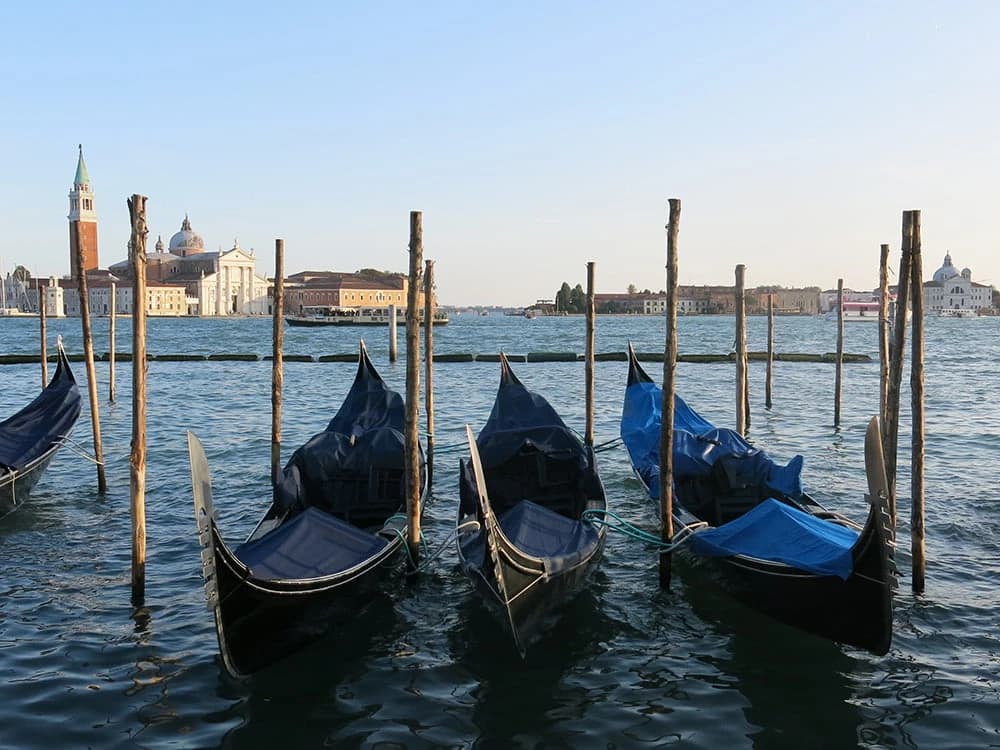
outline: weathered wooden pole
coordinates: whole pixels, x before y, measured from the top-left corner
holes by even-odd
[[[39,303],[40,335],[40,356],[41,362],[42,384],[43,389],[47,386],[48,382],[47,351],[46,312],[46,296],[45,291],[46,287],[38,285]]]
[[[880,408],[879,417],[882,443],[884,450],[887,418],[886,412],[889,376],[889,331],[890,327],[889,312],[888,258],[890,249],[888,244],[881,244],[880,249],[880,256],[879,277],[880,281],[879,296],[880,305],[879,310],[879,350],[880,372]]]
[[[594,447],[594,413],[595,379],[594,367],[595,343],[595,262],[587,262],[586,324],[585,347],[585,406],[586,410],[585,423],[585,442],[587,446]]]
[[[765,406],[768,410],[772,408],[773,359],[774,355],[774,305],[773,292],[768,293],[768,321],[767,344],[767,357],[765,387]]]
[[[94,447],[98,478],[98,492],[103,495],[107,490],[101,435],[93,345],[89,303],[89,295],[86,275],[83,244],[84,240],[80,222],[74,221],[72,225],[75,237],[78,292],[83,333],[85,361],[86,365]]]
[[[924,522],[925,434],[924,367],[924,307],[922,271],[920,210],[908,211],[912,232],[911,260],[912,351],[911,356],[911,408],[912,420],[911,443],[911,533],[912,588],[915,593],[923,593],[925,586],[925,526]]]
[[[895,528],[896,516],[896,489],[900,394],[908,311],[913,227],[904,213],[902,232],[901,252],[894,320],[892,326],[892,340],[886,410],[886,427],[884,452],[889,493],[889,507]]]
[[[273,299],[272,372],[272,390],[271,394],[272,412],[271,451],[271,477],[272,489],[275,493],[280,469],[281,423],[283,380],[283,316],[284,310],[283,267],[284,243],[283,239],[275,239],[275,269]]]
[[[666,334],[664,351],[661,430],[659,450],[660,468],[659,494],[661,505],[661,540],[665,546],[673,542],[673,451],[675,375],[677,352],[677,280],[678,272],[677,245],[682,202],[678,199],[668,199],[669,211],[667,229],[666,289]],[[672,570],[672,558],[668,549],[661,551],[659,559],[659,578],[661,587],[669,587]]]
[[[839,429],[841,414],[842,380],[844,343],[844,320],[843,279],[839,277],[837,285],[837,336],[835,370],[834,419],[834,427]]]
[[[115,403],[115,370],[116,350],[115,331],[116,317],[115,313],[116,299],[116,284],[112,282],[110,288],[110,295],[111,301],[110,306],[109,329],[109,401]]]
[[[390,304],[388,309],[389,325],[389,347],[390,345],[389,356],[390,362],[397,362],[397,309],[395,304]]]
[[[146,388],[148,368],[146,353],[146,308],[147,304],[146,285],[146,239],[148,232],[146,217],[146,197],[134,193],[128,203],[132,228],[130,244],[133,280],[132,415],[132,436],[130,460],[130,502],[132,525],[132,604],[139,607],[144,601],[146,553],[145,489],[146,479],[146,419],[147,413]]]
[[[747,366],[745,290],[745,264],[737,264],[735,271],[735,302],[736,324],[735,340],[736,356],[736,431],[741,435],[745,435],[747,430],[748,397],[747,388]]]
[[[419,561],[421,530],[421,483],[419,455],[419,395],[420,379],[419,322],[418,293],[421,286],[423,245],[422,240],[422,211],[410,211],[409,276],[406,323],[407,360],[406,365],[405,444],[405,467],[407,502],[409,560],[411,571],[415,571]]]
[[[427,447],[426,454],[428,487],[432,487],[434,460],[434,406],[433,383],[433,323],[435,307],[434,292],[434,260],[426,260],[425,265],[424,290],[425,378],[425,401],[427,432]]]

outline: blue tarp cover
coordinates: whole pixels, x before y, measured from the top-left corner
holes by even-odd
[[[767,499],[740,517],[721,526],[696,533],[691,540],[692,549],[704,556],[727,556],[739,554],[766,560],[780,562],[821,575],[834,575],[846,580],[851,574],[853,567],[851,550],[858,537],[858,531],[820,519],[775,499]]]
[[[387,544],[387,540],[366,532],[327,513],[311,507],[258,540],[244,544],[235,551],[236,556],[250,568],[255,577],[264,580],[287,580],[317,578],[348,569],[370,558]]]
[[[675,395],[673,466],[675,480],[705,476],[719,459],[727,457],[753,457],[761,486],[791,498],[798,498],[802,492],[800,477],[803,462],[801,456],[795,456],[785,468],[773,462],[766,453],[750,445],[735,431],[717,428],[688,406],[680,397]],[[621,435],[637,472],[646,484],[651,497],[657,500],[659,491],[659,447],[662,412],[662,389],[653,382],[644,381],[630,384],[626,390],[621,427]]]

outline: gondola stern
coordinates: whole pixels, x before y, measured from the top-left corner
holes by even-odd
[[[627,382],[627,386],[645,382],[653,382],[651,378],[640,365],[637,355],[631,341],[629,341],[627,347],[629,367]]]

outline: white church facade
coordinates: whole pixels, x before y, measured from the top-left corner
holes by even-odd
[[[992,309],[993,286],[972,281],[972,269],[964,268],[961,272],[953,265],[950,253],[945,255],[943,265],[934,274],[931,281],[924,283],[924,303],[925,315],[944,315],[960,313],[974,314]]]

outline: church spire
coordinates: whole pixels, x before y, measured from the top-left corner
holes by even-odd
[[[74,186],[80,186],[89,185],[89,177],[82,152],[82,144],[79,144],[79,148],[78,163],[74,180]]]

